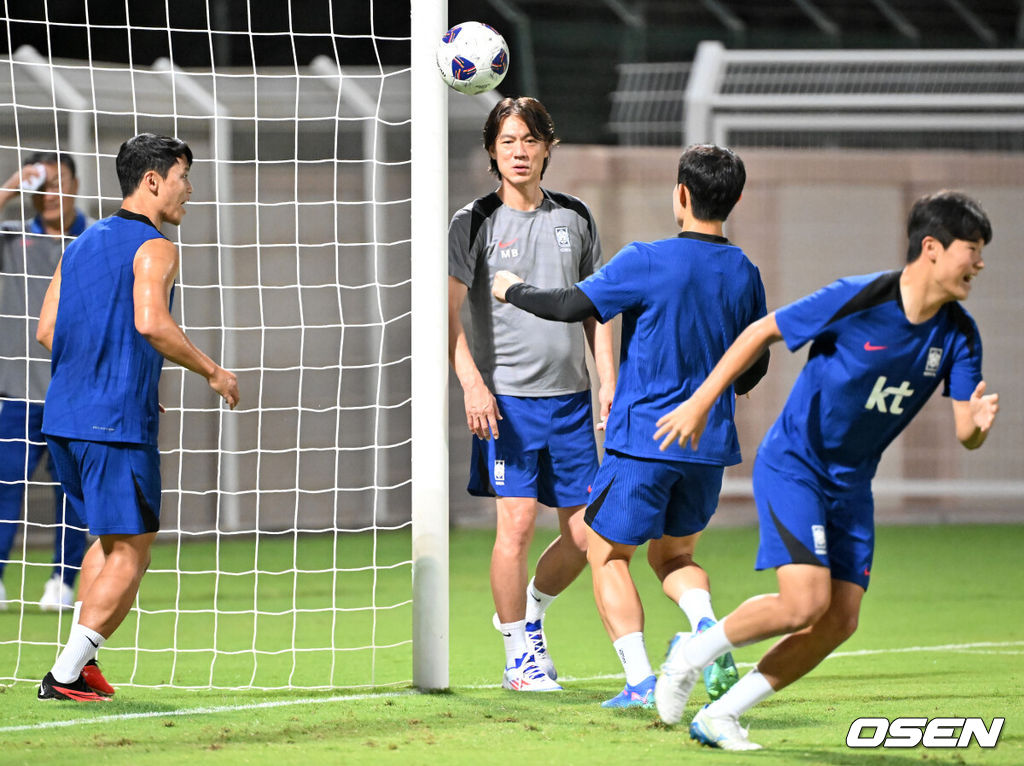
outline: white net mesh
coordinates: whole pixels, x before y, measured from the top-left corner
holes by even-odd
[[[142,131],[174,135],[187,141],[196,156],[191,175],[195,191],[181,228],[166,230],[183,256],[173,312],[194,343],[239,375],[242,403],[234,413],[223,409],[200,377],[168,364],[161,381],[163,503],[161,532],[135,608],[99,657],[114,684],[272,688],[398,684],[410,679],[410,525],[409,69],[386,52],[408,49],[408,35],[372,34],[379,14],[368,1],[358,12],[326,2],[297,20],[285,9],[250,5],[241,26],[221,17],[212,3],[204,19],[178,20],[169,7],[146,18],[63,20],[6,18],[7,50],[0,68],[0,173],[6,178],[35,150],[68,152],[79,165],[78,207],[98,218],[115,212],[121,199],[112,161],[122,140]],[[69,614],[39,616],[37,603],[50,570],[47,546],[56,529],[45,497],[50,477],[41,470],[28,480],[28,491],[11,523],[20,532],[3,575],[9,604],[0,638],[0,680],[37,680],[46,670],[70,623]],[[29,223],[34,213],[26,202],[24,213],[12,204],[5,217]],[[4,272],[4,290],[30,279],[24,271]],[[84,39],[88,58],[62,58],[61,43],[80,49]],[[179,67],[174,60],[195,61],[197,49],[213,64]],[[42,31],[47,42],[36,50],[20,41]],[[2,365],[27,365],[27,354],[0,359]]]

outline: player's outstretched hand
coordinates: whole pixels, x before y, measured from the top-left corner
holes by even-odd
[[[674,442],[678,442],[679,446],[685,448],[688,442],[692,442],[692,449],[696,450],[707,421],[707,411],[688,399],[668,414],[659,418],[656,424],[658,428],[654,435],[654,440],[663,439],[659,447],[661,451],[665,450]]]
[[[215,391],[224,399],[231,409],[234,409],[240,399],[237,378],[235,374],[223,368],[218,366],[215,372],[209,379],[209,385]]]
[[[986,385],[984,380],[979,383],[969,399],[971,415],[975,425],[982,433],[986,433],[991,427],[999,408],[998,400],[1000,396],[996,393],[985,395]]]
[[[499,433],[497,421],[502,419],[494,396],[482,380],[475,384],[464,388],[464,403],[469,431],[482,440],[489,440],[492,434],[495,439],[499,438]]]
[[[505,270],[500,270],[495,274],[492,286],[492,294],[499,302],[506,303],[506,292],[509,287],[514,284],[523,282],[524,280],[512,272]]]

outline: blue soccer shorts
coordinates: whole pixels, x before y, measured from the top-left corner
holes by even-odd
[[[620,544],[637,545],[664,535],[683,537],[703,531],[717,507],[724,470],[722,466],[699,463],[638,458],[612,451],[607,452],[595,479],[591,502],[585,513],[585,520],[592,529],[606,539]]]
[[[161,499],[160,461],[157,446],[133,444],[96,442],[48,436],[47,440],[56,472],[68,501],[80,518],[87,520],[90,533],[94,535],[123,534],[140,534],[158,531]]]
[[[467,489],[470,495],[500,497],[530,497],[549,507],[562,508],[584,505],[588,502],[590,488],[598,467],[590,391],[547,397],[496,396],[498,409],[503,419],[498,422],[499,438],[486,440],[473,437],[469,482]]]
[[[869,485],[838,493],[825,491],[815,480],[776,470],[758,458],[753,468],[753,489],[759,517],[760,542],[755,569],[761,570],[794,563],[817,565],[829,568],[833,579],[851,582],[867,589],[872,565],[874,544],[874,504]]]

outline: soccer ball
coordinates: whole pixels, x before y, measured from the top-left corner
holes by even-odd
[[[508,72],[509,50],[506,42],[496,30],[486,24],[470,21],[455,25],[444,34],[437,48],[437,64],[442,78],[448,86],[462,93],[473,95],[485,92],[498,86]]]

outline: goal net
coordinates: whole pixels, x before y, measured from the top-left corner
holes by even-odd
[[[234,412],[225,409],[200,377],[166,364],[161,386],[162,525],[136,605],[99,656],[114,685],[232,688],[354,687],[405,684],[412,680],[414,556],[413,419],[412,162],[410,35],[408,16],[364,3],[305,3],[303,13],[250,0],[241,14],[226,15],[225,4],[207,3],[205,18],[169,3],[138,12],[135,5],[51,19],[44,3],[31,16],[5,17],[0,83],[0,173],[6,178],[37,151],[67,153],[78,166],[77,208],[96,219],[116,212],[121,199],[113,164],[120,142],[142,131],[176,136],[191,144],[193,195],[181,226],[164,231],[180,249],[182,263],[172,312],[193,342],[239,376],[241,404]],[[27,487],[17,518],[0,522],[19,528],[6,564],[7,613],[0,622],[0,681],[36,681],[45,673],[70,626],[70,612],[40,615],[37,603],[50,572],[49,545],[62,532],[45,497],[54,485],[42,467],[18,480]],[[26,374],[35,343],[32,307],[12,315],[0,306],[0,322],[23,335],[22,351],[0,359]],[[445,555],[446,504],[439,504],[426,541],[431,564],[418,587],[440,587],[435,557]],[[4,267],[2,291],[26,293],[33,269]],[[35,214],[28,192],[2,212],[29,231]],[[442,134],[445,98],[434,78],[419,90],[436,97],[433,135]],[[442,2],[422,26],[436,40],[444,22]],[[427,309],[435,336],[445,332],[434,301]],[[446,374],[443,346],[433,377]],[[438,197],[446,201],[443,172]]]

